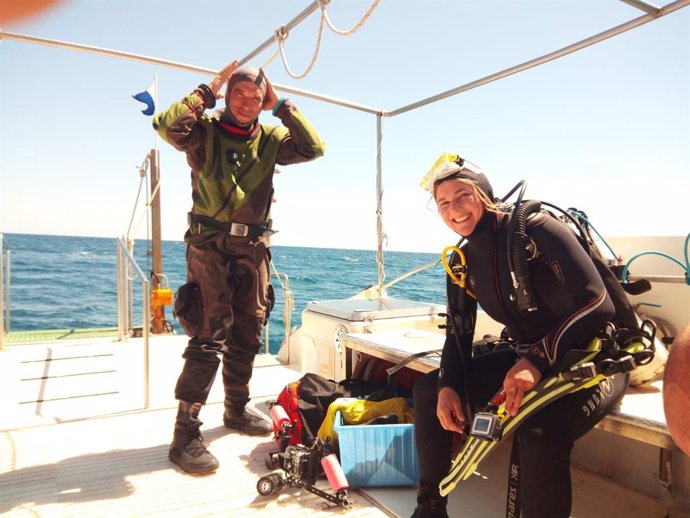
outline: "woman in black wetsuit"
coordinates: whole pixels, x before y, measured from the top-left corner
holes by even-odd
[[[444,154],[424,178],[422,186],[432,194],[444,223],[467,240],[464,250],[467,266],[467,291],[449,281],[448,329],[440,369],[424,376],[414,386],[415,428],[420,467],[417,506],[411,518],[447,518],[446,497],[440,497],[438,486],[450,469],[452,432],[462,432],[466,424],[465,403],[474,409],[483,408],[501,387],[505,392],[507,413],[517,415],[524,393],[534,387],[568,349],[584,349],[616,312],[601,275],[574,233],[562,222],[548,213],[538,212],[530,218],[528,228],[530,257],[527,263],[534,295],[533,308],[528,311],[519,308],[513,292],[508,255],[511,216],[501,212],[494,202],[491,185],[479,168],[455,155]],[[575,440],[594,427],[620,400],[628,384],[628,375],[616,375],[596,385],[561,398],[528,418],[515,433],[520,462],[519,497],[523,518],[568,518],[571,508],[570,454]],[[459,347],[472,347],[477,302],[492,319],[503,324],[508,337],[521,346],[519,356],[512,347],[470,357],[464,367]],[[466,300],[462,310],[453,301]]]

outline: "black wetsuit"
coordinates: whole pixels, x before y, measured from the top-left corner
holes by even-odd
[[[518,343],[531,345],[525,356],[543,373],[547,373],[569,348],[584,349],[616,312],[600,274],[573,232],[557,219],[547,214],[540,214],[530,221],[528,234],[536,246],[537,254],[528,264],[538,310],[530,312],[520,311],[513,300],[506,248],[509,234],[508,216],[501,219],[488,211],[480,220],[464,249],[467,261],[467,285],[481,307],[491,317],[504,325],[509,336]],[[595,386],[562,398],[526,420],[516,433],[521,464],[520,495],[523,518],[568,518],[571,508],[570,454],[575,440],[591,429],[618,403],[628,385],[627,375],[617,375]],[[441,363],[441,370],[430,373],[417,382],[414,389],[414,404],[416,412],[416,437],[420,466],[420,482],[434,487],[449,471],[452,434],[441,427],[436,415],[437,391],[444,386],[453,387],[463,399],[463,382],[466,382],[470,406],[481,409],[502,386],[505,375],[519,358],[511,348],[473,356],[468,363],[466,380],[458,346],[449,326]],[[464,316],[460,316],[454,302],[449,302],[449,319],[454,318],[464,347],[471,347],[474,330],[476,303],[454,285],[449,283],[449,301],[458,301],[463,294],[466,302]]]

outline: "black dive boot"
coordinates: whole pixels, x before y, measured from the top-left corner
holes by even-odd
[[[201,403],[191,403],[184,401],[180,401],[175,425],[173,442],[169,450],[169,460],[181,467],[186,472],[193,474],[209,473],[218,469],[219,463],[215,456],[208,451],[204,445],[200,430],[202,423],[198,418]]]
[[[417,503],[417,507],[410,518],[449,518],[447,512],[447,497],[441,497],[438,490],[438,487],[420,483],[418,484]]]
[[[273,423],[251,412],[245,407],[239,409],[230,402],[229,404],[226,398],[224,415],[223,419],[225,427],[237,430],[248,435],[263,436],[273,434]]]
[[[223,421],[226,428],[234,429],[248,435],[259,436],[269,435],[273,433],[273,423],[254,413],[249,412],[246,408],[246,404],[249,402],[248,391],[248,377],[246,382],[237,381],[243,376],[233,368],[234,364],[224,355],[222,372],[224,388],[224,412]],[[242,389],[232,388],[240,385]]]

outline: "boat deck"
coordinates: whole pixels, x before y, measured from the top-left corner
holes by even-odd
[[[208,447],[220,459],[221,469],[208,476],[188,476],[166,459],[177,406],[172,391],[180,369],[185,336],[152,337],[150,348],[149,408],[144,410],[143,349],[141,338],[119,344],[112,337],[9,345],[0,354],[0,490],[0,517],[106,517],[177,516],[288,517],[346,515],[350,517],[408,517],[414,505],[415,491],[412,487],[353,489],[349,492],[354,507],[323,509],[329,502],[300,488],[285,488],[265,498],[256,493],[256,481],[268,472],[264,462],[265,454],[277,450],[271,437],[245,437],[222,427],[222,388],[217,381],[200,416],[205,423],[202,429]],[[589,473],[573,469],[575,503],[572,517],[583,518],[615,517],[654,518],[687,516],[675,510],[670,516],[667,505],[624,489]],[[458,487],[450,499],[450,516],[487,517],[504,516],[507,460],[506,442],[482,466],[481,472]],[[255,409],[267,413],[266,401],[274,398],[285,384],[301,377],[301,372],[277,362],[274,356],[259,356],[251,386]],[[318,487],[330,492],[326,481],[320,481]]]

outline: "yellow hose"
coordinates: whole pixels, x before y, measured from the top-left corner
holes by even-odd
[[[457,246],[452,245],[444,248],[441,255],[441,261],[445,270],[451,279],[453,283],[466,290],[471,297],[476,298],[472,292],[466,287],[467,269],[466,257],[463,251]],[[448,262],[447,256],[449,251],[452,251],[458,254],[462,270],[459,278],[451,268]]]

